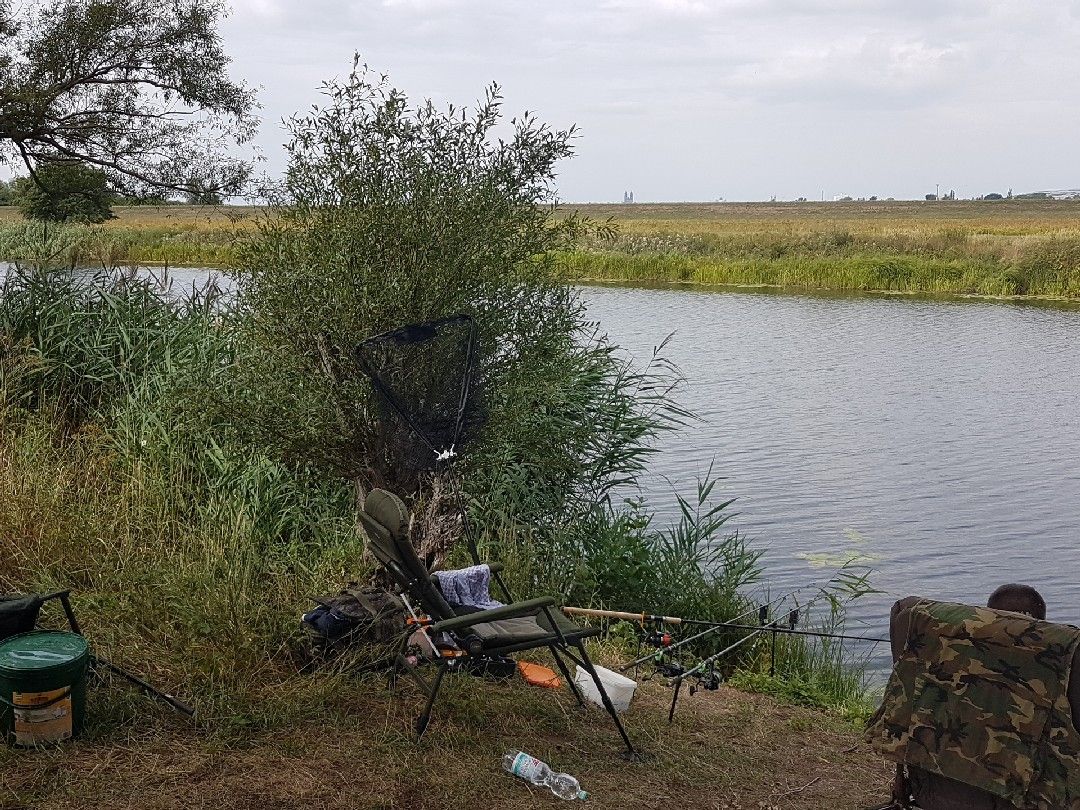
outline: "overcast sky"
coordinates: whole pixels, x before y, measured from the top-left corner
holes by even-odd
[[[259,141],[272,171],[283,167],[281,118],[318,101],[318,85],[326,78],[347,73],[354,50],[414,98],[471,104],[492,79],[503,85],[509,114],[532,109],[554,126],[579,125],[578,155],[561,168],[560,197],[572,202],[621,200],[623,190],[634,190],[637,201],[787,199],[838,195],[920,197],[938,184],[961,195],[1080,187],[1080,0],[470,0],[233,0],[233,14],[222,30],[236,77],[261,87],[264,121]]]

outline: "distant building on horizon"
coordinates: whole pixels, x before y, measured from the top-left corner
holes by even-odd
[[[634,195],[633,191],[624,191],[623,204],[629,204],[634,203]]]

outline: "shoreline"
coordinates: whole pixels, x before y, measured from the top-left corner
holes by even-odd
[[[785,294],[809,294],[824,297],[912,298],[925,300],[988,302],[1019,304],[1023,303],[1065,305],[1063,308],[1080,309],[1080,297],[1068,297],[1033,294],[1002,295],[916,290],[857,289],[839,287],[818,287],[761,283],[710,282],[693,280],[638,279],[616,279],[596,277],[573,277],[565,279],[575,285],[605,287],[627,287],[639,289],[673,289],[684,288],[720,292],[754,292]]]
[[[574,286],[625,287],[639,289],[687,289],[716,292],[766,293],[828,297],[904,298],[948,302],[984,302],[1010,304],[1052,305],[1065,309],[1080,309],[1080,296],[1075,297],[1040,294],[997,294],[924,290],[893,290],[876,288],[860,289],[845,287],[702,281],[693,279],[675,280],[658,278],[630,279],[607,278],[598,276],[565,276],[564,280]],[[229,266],[210,262],[194,263],[182,262],[138,261],[139,268],[168,271],[173,270],[216,271],[228,275]],[[9,265],[15,263],[10,259],[0,257],[0,265]]]

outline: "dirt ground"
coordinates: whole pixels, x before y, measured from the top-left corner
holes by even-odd
[[[885,799],[891,770],[867,748],[858,730],[845,720],[727,688],[681,697],[673,725],[666,724],[671,690],[656,682],[643,683],[625,720],[632,738],[645,754],[638,762],[624,759],[614,726],[598,708],[578,709],[567,691],[539,690],[519,683],[491,684],[460,676],[449,681],[427,736],[417,744],[409,733],[409,718],[418,711],[418,694],[405,685],[392,697],[378,680],[361,681],[317,717],[249,735],[212,727],[194,728],[144,702],[123,721],[92,722],[84,738],[49,751],[0,751],[0,810],[99,808],[162,810],[280,810],[356,808],[529,808],[561,805],[554,795],[505,774],[500,767],[502,753],[521,748],[578,777],[595,808],[710,808],[714,810],[831,809],[868,808]]]

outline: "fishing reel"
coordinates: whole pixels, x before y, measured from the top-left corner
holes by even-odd
[[[665,678],[675,678],[679,677],[685,673],[686,669],[681,662],[675,661],[658,661],[654,665],[654,674],[659,675]],[[645,678],[651,677],[651,675]]]
[[[722,683],[722,678],[719,672],[713,671],[709,671],[696,678],[694,683],[690,686],[690,694],[693,695],[700,690],[713,691],[718,691]]]
[[[670,646],[674,643],[674,639],[671,633],[659,627],[654,627],[645,634],[643,638],[644,644],[661,650]]]

